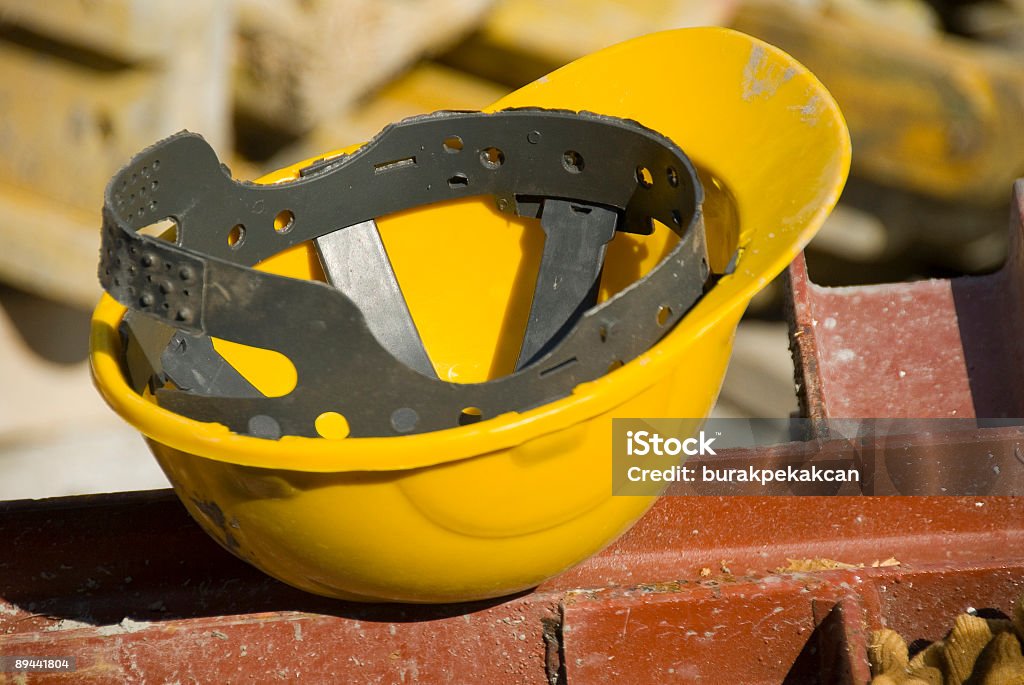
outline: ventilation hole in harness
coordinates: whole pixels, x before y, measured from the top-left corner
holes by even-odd
[[[443,142],[443,149],[449,153],[459,153],[463,148],[463,140],[458,135],[453,135],[446,138]]]
[[[581,173],[584,167],[584,159],[578,152],[570,150],[563,153],[562,162],[564,168],[571,173]]]
[[[669,183],[672,187],[679,187],[679,175],[677,170],[674,167],[670,166],[667,169],[667,179]]]
[[[645,188],[651,188],[654,184],[654,179],[650,169],[644,166],[639,166],[636,170],[636,178],[639,184]]]
[[[488,147],[480,151],[480,159],[481,163],[485,168],[492,169],[496,169],[504,164],[505,158],[503,151],[495,147]]]
[[[238,249],[244,243],[245,235],[245,227],[241,224],[235,224],[229,231],[227,237],[227,244],[234,249]]]
[[[168,217],[138,229],[135,231],[139,234],[162,239],[173,243],[177,241],[178,225],[174,220]],[[144,265],[149,266],[145,262],[144,258]]]
[[[329,439],[342,439],[348,437],[350,433],[350,427],[348,422],[344,415],[336,412],[323,412],[315,419],[315,428],[317,432],[322,438]]]
[[[482,411],[476,407],[470,406],[461,410],[458,420],[460,426],[468,425],[476,423],[482,420]]]
[[[275,216],[274,223],[274,231],[279,234],[284,234],[290,231],[294,224],[295,220],[294,213],[286,209],[280,212]]]

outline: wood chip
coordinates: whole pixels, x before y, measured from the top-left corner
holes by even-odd
[[[863,564],[856,565],[825,558],[805,559],[791,559],[787,558],[788,566],[777,568],[776,572],[780,573],[793,572],[809,572],[829,570],[855,570],[859,568],[864,568]]]

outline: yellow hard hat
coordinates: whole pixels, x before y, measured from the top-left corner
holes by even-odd
[[[532,587],[607,546],[649,508],[654,497],[612,496],[612,417],[707,417],[722,383],[736,326],[749,300],[787,265],[818,229],[839,196],[851,161],[848,132],[836,103],[811,73],[778,49],[726,28],[669,30],[631,40],[578,60],[507,96],[485,110],[523,123],[535,144],[532,116],[565,117],[567,136],[590,125],[615,153],[618,137],[663,161],[668,183],[644,178],[647,168],[636,168],[639,184],[669,186],[673,207],[693,203],[683,223],[702,224],[700,254],[717,277],[685,314],[677,308],[664,331],[614,369],[582,377],[547,402],[518,389],[486,401],[523,401],[497,413],[467,405],[459,420],[430,412],[433,402],[393,411],[373,387],[334,386],[316,397],[336,398],[358,416],[323,410],[311,427],[263,415],[240,422],[228,407],[282,406],[294,392],[298,362],[259,346],[260,327],[247,320],[245,292],[258,301],[263,277],[217,286],[218,260],[165,262],[170,278],[142,281],[146,246],[110,232],[101,281],[118,299],[104,294],[91,323],[91,363],[95,382],[109,405],[142,433],[190,514],[227,549],[285,583],[319,594],[353,600],[444,602],[497,597]],[[381,216],[376,226],[430,364],[414,387],[446,387],[466,398],[495,379],[516,377],[524,331],[531,332],[531,300],[523,295],[539,282],[544,240],[525,220],[496,209],[470,188],[463,197]],[[207,356],[222,361],[261,397],[198,402],[196,412],[174,403],[175,390],[138,382],[130,368],[141,354],[133,336],[121,336],[128,309],[117,301],[131,303],[139,322],[156,318],[189,332],[204,330],[214,336]],[[677,244],[671,231],[655,230],[650,236],[618,232],[608,245],[595,301],[606,306],[656,269]],[[322,247],[305,241],[264,259],[274,243],[238,222],[207,251],[257,250],[259,272],[291,277],[274,283],[322,280]],[[151,150],[108,195],[117,210],[144,226],[157,159]],[[355,146],[269,174],[256,190],[296,187],[360,154]],[[301,207],[280,211],[254,203],[244,211],[267,214],[267,235],[285,234],[299,224]],[[425,160],[409,155],[376,163],[370,174],[399,174]],[[216,334],[214,313],[247,330],[242,340]],[[589,156],[566,148],[561,159],[569,179]],[[505,164],[498,147],[479,150],[483,169]],[[275,333],[301,351],[306,328]],[[475,152],[460,139],[443,141],[453,156]],[[198,306],[188,299],[207,275],[209,292]],[[567,208],[587,214],[597,226],[602,204]],[[500,119],[457,113],[459,126]],[[288,301],[267,316],[290,322]],[[173,165],[165,159],[159,182],[174,181]],[[457,174],[449,179],[453,189],[477,178]],[[534,349],[536,360],[552,345],[546,338]],[[602,324],[576,316],[577,326]]]

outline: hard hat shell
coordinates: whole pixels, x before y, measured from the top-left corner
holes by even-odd
[[[706,194],[704,210],[712,269],[721,273],[737,249],[741,252],[735,271],[723,277],[668,335],[644,354],[598,380],[578,386],[570,396],[522,413],[511,413],[453,429],[408,436],[334,439],[293,437],[269,440],[232,433],[219,424],[201,423],[166,410],[130,389],[122,370],[119,325],[125,309],[104,294],[93,316],[90,361],[95,382],[109,405],[143,434],[189,513],[227,549],[285,583],[319,594],[353,600],[445,602],[497,597],[532,587],[599,551],[631,526],[654,501],[653,497],[611,496],[612,417],[707,417],[719,392],[739,319],[751,298],[785,267],[820,227],[843,188],[850,163],[850,139],[838,106],[818,80],[787,54],[754,38],[723,28],[670,30],[631,40],[582,58],[499,100],[488,111],[527,106],[589,111],[636,120],[676,141],[700,170]],[[523,328],[542,243],[523,223],[473,198],[386,216],[377,222],[412,314],[440,378],[476,383],[510,371]],[[668,230],[646,237],[619,234],[608,249],[601,298],[607,297],[655,266],[668,247]],[[289,364],[276,363],[269,353],[217,341],[218,350],[265,393],[288,385]],[[262,263],[259,268],[299,278],[321,277],[313,249],[301,244]],[[260,179],[269,184],[293,178],[308,160]]]

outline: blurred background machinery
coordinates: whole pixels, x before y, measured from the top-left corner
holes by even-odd
[[[384,3],[367,0],[224,0],[209,3],[162,0],[0,0],[0,375],[7,391],[0,396],[0,499],[157,487],[165,482],[136,434],[111,415],[90,386],[85,364],[88,311],[100,295],[95,276],[101,196],[106,181],[137,150],[184,127],[204,134],[239,178],[248,178],[318,153],[368,138],[390,121],[439,109],[475,109],[585,53],[659,29],[711,24],[731,26],[778,45],[806,64],[836,96],[849,122],[854,142],[854,173],[840,205],[808,252],[808,267],[816,283],[838,285],[907,280],[991,271],[1003,261],[1012,180],[1024,174],[1024,5],[1022,0],[616,0],[412,0]],[[787,335],[778,287],[757,300],[737,336],[736,349],[717,412],[722,416],[784,416],[797,409]],[[663,71],[666,88],[683,86],[689,64],[640,64],[636,68]]]

